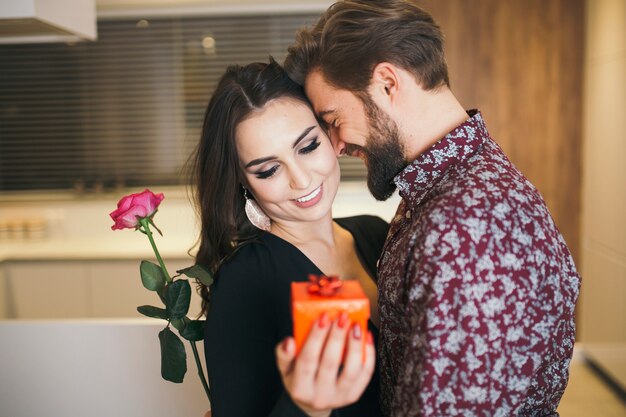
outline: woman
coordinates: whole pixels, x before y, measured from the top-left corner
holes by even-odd
[[[308,273],[332,275],[360,280],[373,308],[369,329],[376,337],[377,297],[375,282],[376,262],[381,252],[388,226],[383,220],[369,215],[332,220],[331,208],[339,183],[339,165],[328,137],[320,127],[300,86],[291,81],[277,63],[271,60],[269,64],[254,63],[243,67],[231,66],[220,81],[208,105],[194,167],[201,232],[197,263],[207,265],[216,274],[212,288],[202,288],[203,309],[206,314],[205,352],[212,395],[212,417],[261,416],[328,416],[332,410],[314,411],[292,377],[284,379],[291,395],[286,392],[276,365],[275,346],[293,332],[289,301],[291,281],[307,281]],[[329,328],[329,340],[349,340],[348,347],[358,346],[360,337],[368,337],[370,371],[358,362],[345,362],[343,373],[351,373],[352,390],[365,391],[355,404],[332,411],[333,416],[379,416],[377,374],[367,384],[374,366],[373,342],[370,333],[355,326],[350,327],[343,316],[331,325],[325,317],[320,318],[316,329]],[[288,339],[284,349],[293,349],[292,342]],[[329,395],[336,395],[336,388]]]

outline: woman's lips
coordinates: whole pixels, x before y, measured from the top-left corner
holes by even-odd
[[[321,200],[323,193],[323,186],[321,185],[310,193],[297,199],[292,200],[298,207],[305,208],[311,207],[317,204]]]

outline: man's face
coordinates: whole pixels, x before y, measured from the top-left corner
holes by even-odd
[[[386,114],[368,97],[361,99],[352,92],[335,88],[326,81],[319,71],[314,71],[307,78],[305,84],[305,91],[319,119],[327,129],[337,155],[345,154],[363,159],[368,169],[367,181],[369,190],[377,200],[387,200],[396,188],[392,180],[406,165],[403,148],[397,124]]]

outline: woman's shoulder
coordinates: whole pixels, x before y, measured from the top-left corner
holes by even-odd
[[[222,281],[229,280],[245,280],[249,283],[251,278],[254,280],[265,275],[273,273],[274,266],[272,260],[272,250],[267,244],[266,239],[260,238],[245,243],[239,246],[231,256],[221,264],[216,274],[216,284]]]
[[[217,270],[215,282],[216,286],[225,285],[221,282],[229,281],[233,285],[239,285],[242,281],[252,288],[256,286],[271,287],[288,282],[286,275],[293,275],[293,270],[303,268],[303,258],[295,248],[283,240],[269,233],[264,232],[256,239],[242,244]]]
[[[276,269],[272,262],[270,249],[260,240],[255,240],[243,244],[219,267],[214,276],[214,281],[209,290],[210,300],[209,323],[211,318],[226,312],[230,315],[240,316],[242,312],[246,312],[263,310],[263,306],[272,303],[279,283],[274,279]]]

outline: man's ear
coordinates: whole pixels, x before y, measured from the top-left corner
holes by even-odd
[[[370,95],[378,102],[390,101],[391,103],[397,98],[401,80],[399,75],[399,68],[393,64],[388,62],[381,62],[376,65],[373,70],[369,88]]]

